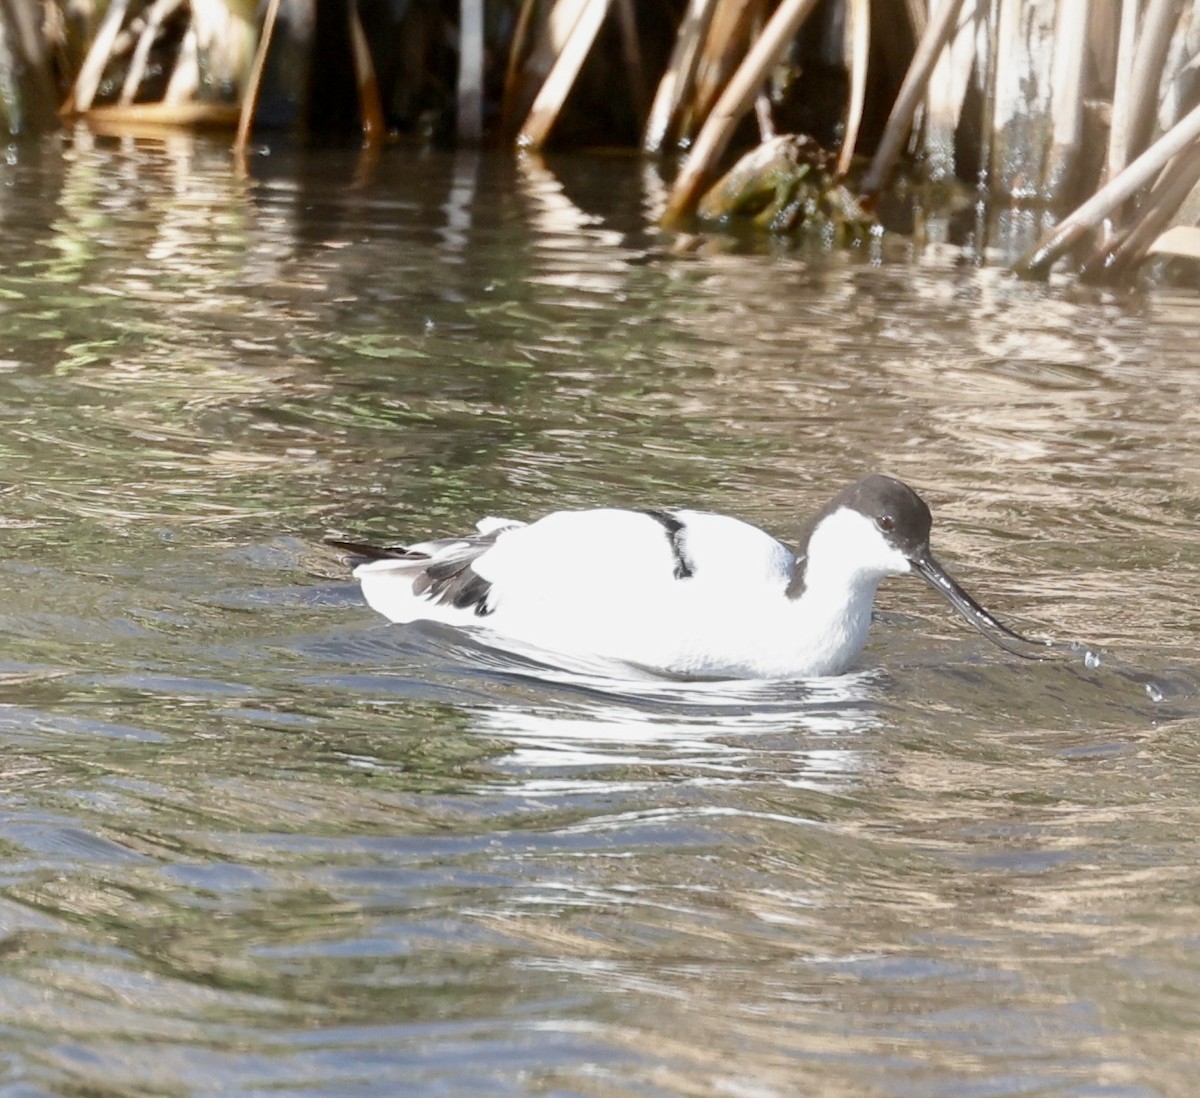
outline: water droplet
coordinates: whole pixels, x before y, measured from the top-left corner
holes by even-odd
[[[1089,649],[1085,652],[1084,661],[1085,667],[1089,669],[1095,669],[1101,665],[1101,656]]]
[[[1163,691],[1154,682],[1145,683],[1145,690],[1147,695],[1151,701],[1157,703],[1162,701],[1164,697]]]

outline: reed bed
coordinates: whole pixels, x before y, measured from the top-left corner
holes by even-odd
[[[502,145],[534,151],[553,146],[623,145],[661,159],[671,182],[662,220],[670,226],[692,225],[712,205],[713,188],[740,158],[790,134],[822,143],[818,187],[854,195],[856,211],[883,210],[902,188],[931,184],[957,187],[970,203],[1029,208],[1048,228],[1014,268],[1036,278],[1065,263],[1092,280],[1126,280],[1154,254],[1197,256],[1200,238],[1188,215],[1200,177],[1200,0],[493,0],[435,4],[409,0],[41,0],[0,0],[0,123],[15,133],[39,130],[66,116],[229,126],[235,149],[244,149],[257,129],[353,131],[371,148],[393,140]]]

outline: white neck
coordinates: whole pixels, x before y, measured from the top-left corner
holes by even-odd
[[[823,669],[815,673],[835,673],[850,667],[866,644],[875,594],[880,581],[888,575],[907,573],[912,567],[904,554],[888,542],[870,519],[855,510],[843,508],[822,519],[810,537],[806,555],[803,593],[794,602],[793,618],[799,633],[794,641]]]

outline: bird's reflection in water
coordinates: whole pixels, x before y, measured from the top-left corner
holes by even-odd
[[[795,682],[743,681],[676,681],[607,673],[618,669],[594,665],[569,670],[443,636],[439,638],[444,655],[452,645],[456,657],[492,678],[496,687],[487,703],[468,705],[472,730],[505,742],[511,750],[496,762],[509,774],[522,774],[525,792],[561,793],[595,791],[600,783],[609,792],[660,785],[665,779],[701,784],[758,781],[768,777],[784,786],[817,787],[830,791],[854,781],[863,770],[862,735],[879,727],[880,675],[876,670]],[[618,767],[629,776],[622,780],[612,773]]]

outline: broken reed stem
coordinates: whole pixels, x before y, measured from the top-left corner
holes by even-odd
[[[1149,0],[1142,21],[1132,65],[1126,155],[1139,155],[1145,148],[1153,128],[1157,94],[1173,31],[1178,22],[1182,5],[1180,0]]]
[[[740,66],[732,77],[703,125],[694,147],[672,189],[662,220],[665,225],[675,224],[694,209],[706,182],[710,179],[737,126],[754,103],[772,68],[779,62],[804,20],[816,6],[818,0],[786,0],[776,10]]]
[[[1142,217],[1133,223],[1115,247],[1101,248],[1081,273],[1086,280],[1111,281],[1118,279],[1139,265],[1147,256],[1150,249],[1200,179],[1200,147],[1195,147],[1182,153],[1167,165],[1147,196]]]
[[[569,35],[536,97],[517,139],[517,143],[521,148],[538,149],[543,146],[582,67],[607,14],[611,0],[584,0],[584,5]]]
[[[160,30],[162,23],[182,5],[183,0],[156,0],[146,17],[146,24],[138,40],[117,102],[119,106],[128,106],[132,103],[146,71],[149,52]]]
[[[243,154],[247,145],[260,92],[266,59],[274,31],[281,0],[269,0],[264,16],[263,25],[247,85],[243,95],[239,120],[233,147],[235,154]]]
[[[1136,52],[1138,0],[1122,0],[1118,45],[1115,62],[1114,85],[1105,174],[1106,182],[1114,179],[1122,172],[1128,163],[1129,154],[1131,90],[1134,57]]]
[[[512,121],[516,108],[516,100],[520,85],[521,70],[532,25],[534,12],[537,6],[537,0],[523,0],[514,29],[507,61],[501,107],[501,131],[506,138],[512,133]]]
[[[1196,107],[1124,170],[1066,218],[1015,265],[1014,271],[1023,277],[1038,278],[1045,277],[1056,260],[1098,226],[1105,217],[1139,190],[1175,156],[1200,140],[1200,107]]]
[[[90,109],[129,6],[129,0],[111,0],[99,27],[95,38],[79,71],[71,93],[62,109],[62,113],[85,112]]]
[[[362,24],[357,0],[352,0],[347,13],[352,54],[358,94],[362,135],[365,146],[375,148],[382,144],[386,126],[385,117],[377,79],[368,41]]]
[[[923,97],[936,60],[954,29],[963,0],[946,0],[938,8],[921,39],[885,127],[884,133],[861,188],[864,195],[873,196],[879,193],[891,172],[907,137],[918,105]]]
[[[699,129],[710,114],[729,81],[745,57],[765,22],[764,7],[767,0],[718,0],[695,67],[694,79],[687,102],[683,106],[677,137],[690,148]]]
[[[716,0],[689,0],[689,6],[677,34],[674,48],[666,70],[661,79],[647,119],[642,145],[645,152],[660,153],[675,121],[681,102],[691,91],[701,47],[711,22]]]
[[[846,31],[849,59],[850,84],[844,135],[835,170],[838,177],[844,177],[850,168],[859,133],[864,112],[870,39],[870,13],[869,0],[846,0]]]
[[[1072,174],[1080,150],[1083,128],[1083,74],[1088,28],[1091,18],[1092,0],[1071,0],[1058,8],[1055,28],[1051,117],[1052,137],[1042,175],[1042,193],[1052,197]]]

